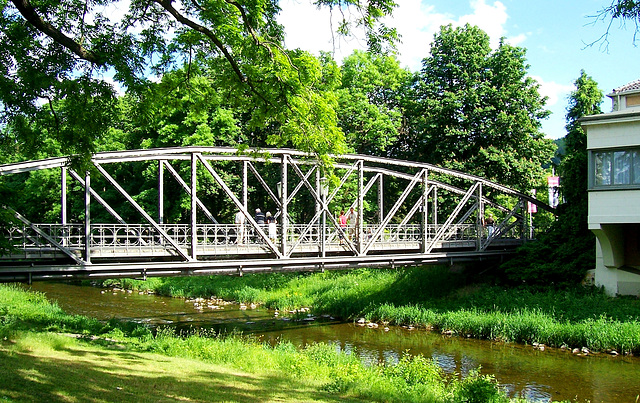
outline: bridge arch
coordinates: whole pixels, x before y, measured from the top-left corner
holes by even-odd
[[[18,281],[73,277],[135,277],[200,274],[239,274],[260,271],[341,269],[351,267],[409,265],[500,258],[530,238],[527,226],[525,203],[529,202],[549,211],[554,210],[532,197],[483,178],[423,163],[360,155],[332,156],[332,166],[321,165],[313,155],[290,149],[241,150],[225,147],[181,147],[103,152],[93,155],[88,173],[76,173],[65,157],[0,165],[0,175],[5,176],[54,169],[60,172],[60,221],[55,223],[35,223],[20,212],[7,205],[20,223],[5,234],[16,249],[0,258],[0,281]],[[156,201],[151,209],[126,183],[130,178],[117,176],[115,166],[140,163],[147,167],[145,173],[154,172]],[[198,192],[198,184],[208,180],[231,208],[244,218],[242,225],[210,210]],[[174,201],[175,196],[164,191],[168,182],[189,198],[188,222],[169,222],[164,215],[166,201]],[[259,223],[253,213],[252,195],[259,193],[273,207],[277,223],[275,231]],[[69,222],[67,187],[70,181],[83,188],[81,222]],[[348,210],[353,207],[359,218],[343,228],[331,206]],[[94,222],[90,215],[96,204],[110,215],[110,222]],[[494,228],[483,227],[484,211],[487,207],[496,212]],[[139,222],[126,222],[122,209],[125,204],[140,218]],[[103,195],[107,186],[118,193],[117,204]],[[395,187],[395,200],[384,200],[389,186]],[[304,210],[306,214],[292,214]]]

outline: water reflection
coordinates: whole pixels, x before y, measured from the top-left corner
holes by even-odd
[[[391,327],[387,332],[382,328],[373,329],[320,317],[313,320],[293,320],[285,315],[275,316],[273,311],[261,308],[241,310],[237,305],[229,305],[219,309],[194,309],[194,304],[182,300],[120,291],[103,293],[98,288],[49,283],[34,283],[31,288],[45,293],[68,313],[90,316],[104,321],[113,318],[130,320],[152,325],[171,325],[180,328],[211,328],[220,332],[240,331],[272,344],[286,339],[299,346],[320,342],[331,343],[339,351],[354,354],[369,362],[397,362],[405,352],[432,357],[448,373],[466,374],[480,366],[482,373],[493,374],[511,396],[520,396],[534,401],[567,400],[602,402],[635,402],[640,392],[640,360],[632,357],[612,357],[605,355],[579,357],[558,349],[535,350],[529,346],[517,345],[450,337],[423,331]]]

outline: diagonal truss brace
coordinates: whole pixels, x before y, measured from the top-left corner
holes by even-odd
[[[158,232],[163,238],[167,240],[186,261],[194,261],[194,259],[178,245],[176,241],[157,224],[149,215],[120,185],[100,164],[94,161],[94,165],[105,178],[129,202]]]
[[[370,178],[367,183],[362,192],[362,197],[364,198],[368,193],[371,188],[376,182],[378,179],[384,175],[381,173],[377,173],[377,174]],[[347,210],[350,210],[350,208],[356,208],[358,203],[358,200],[354,200],[350,206]]]
[[[494,239],[499,238],[503,233],[507,231],[515,225],[515,223],[509,223],[508,221],[515,216],[522,206],[522,200],[516,204],[516,205],[509,213],[501,222],[497,227],[493,233],[485,241],[481,243],[480,247],[480,251],[485,251],[486,249]]]
[[[388,213],[382,223],[377,229],[371,238],[362,252],[362,256],[367,253],[374,243],[382,233],[392,218],[402,205],[417,183],[421,183],[420,178],[425,176],[427,170],[423,169],[417,173],[412,179],[394,205]]]
[[[211,166],[208,161],[204,159],[200,153],[196,153],[197,158],[200,160],[206,169],[212,176],[219,186],[221,186],[225,192],[231,199],[236,206],[245,216],[248,222],[253,226],[255,230],[272,251],[275,253],[278,258],[284,258],[285,256],[279,251],[277,247],[265,233],[263,229],[257,223],[241,202],[226,184],[224,181]]]
[[[172,175],[179,183],[191,197],[192,192],[190,187],[173,167],[168,161],[162,159],[162,162]],[[196,195],[195,200],[197,204],[203,211],[206,216],[215,224],[219,224],[217,220],[214,218],[213,214],[209,211],[201,200]]]
[[[301,234],[298,240],[289,251],[293,251],[306,235],[320,217],[323,211],[327,213],[327,217],[331,220],[339,234],[345,239],[346,243],[355,254],[358,254],[356,247],[345,235],[339,224],[328,209],[328,205],[338,192],[358,165],[360,162],[355,162],[342,178],[340,184],[323,203],[322,198],[317,193],[315,188],[310,183],[307,178],[295,163],[291,164],[295,172],[301,179],[305,186],[309,189],[310,193],[317,203],[318,203],[323,207],[317,211],[309,223]]]
[[[263,178],[251,162],[248,162],[248,166],[254,175],[258,180],[264,189],[269,195],[269,196],[274,202],[277,206],[278,209],[282,209],[282,205],[280,199],[276,196]]]
[[[425,195],[427,196],[432,192],[435,187],[436,189],[436,185],[430,185],[424,194],[424,195],[421,195],[414,205],[404,218],[399,225],[399,226],[403,226],[407,224],[413,217],[418,210],[422,207],[423,207],[424,199]]]
[[[41,236],[62,252],[74,260],[77,264],[82,265],[86,265],[91,263],[86,262],[77,257],[71,250],[62,245],[56,241],[48,234],[43,231],[23,216],[16,211],[8,207],[4,207],[14,214],[14,216],[24,224],[29,227],[39,235]]]
[[[118,213],[91,187],[89,189],[92,196],[121,224],[127,225],[126,223]],[[76,173],[73,169],[69,169],[68,171],[72,177],[80,183],[83,188],[86,188],[85,180],[81,178],[79,174]]]
[[[481,182],[476,182],[465,194],[460,202],[442,226],[438,231],[435,236],[431,241],[426,249],[425,253],[430,253],[438,241],[442,238],[458,215],[464,206],[472,196],[476,190],[481,184]]]

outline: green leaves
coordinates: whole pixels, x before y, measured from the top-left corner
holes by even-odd
[[[467,25],[459,28],[445,27],[435,36],[430,56],[423,60],[423,68],[416,78],[405,103],[408,136],[402,138],[397,151],[402,158],[416,159],[482,176],[521,190],[532,189],[543,175],[542,166],[550,161],[555,146],[540,131],[540,121],[550,113],[543,108],[545,100],[538,92],[538,84],[528,76],[524,50],[501,42],[497,50],[491,50],[488,35],[477,27]]]
[[[583,71],[575,83],[576,88],[571,94],[567,115],[566,155],[559,168],[563,196],[566,202],[558,207],[558,216],[547,233],[542,235],[538,241],[522,248],[517,257],[503,266],[512,281],[544,285],[551,283],[560,285],[575,284],[582,280],[587,270],[592,269],[595,259],[595,237],[588,227],[588,202],[587,185],[588,165],[586,135],[578,121],[581,117],[599,113],[603,94],[594,80]]]

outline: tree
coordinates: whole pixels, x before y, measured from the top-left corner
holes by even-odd
[[[252,127],[262,128],[277,124],[280,129],[268,138],[271,144],[285,144],[321,154],[341,151],[344,144],[331,105],[314,89],[318,74],[312,57],[304,52],[283,49],[283,28],[275,21],[279,8],[277,0],[259,2],[240,0],[186,0],[177,4],[170,0],[132,0],[127,14],[118,21],[112,21],[105,15],[117,5],[117,0],[74,0],[52,1],[11,0],[2,2],[2,14],[0,18],[0,103],[2,107],[1,121],[19,131],[25,126],[16,124],[21,118],[31,120],[38,111],[48,110],[56,124],[51,135],[58,137],[65,152],[93,152],[96,138],[103,136],[108,125],[102,124],[89,133],[81,131],[81,122],[67,129],[57,126],[61,112],[55,108],[59,101],[77,95],[79,103],[68,103],[69,113],[79,113],[89,99],[98,106],[94,112],[100,122],[113,115],[115,88],[99,75],[113,70],[113,79],[132,92],[145,91],[149,72],[159,75],[195,60],[205,61],[216,68],[218,79],[247,107]],[[361,1],[321,0],[318,5],[353,13],[354,19],[345,19],[338,30],[346,35],[356,27],[364,28],[370,48],[383,52],[386,44],[397,40],[397,33],[380,22],[383,17],[390,14],[395,4],[390,0],[365,0]],[[29,132],[19,132],[19,138],[28,138]],[[69,139],[69,130],[76,134]],[[42,99],[49,101],[42,107]]]
[[[636,0],[612,0],[610,5],[602,8],[593,18],[597,21],[601,20],[605,21],[609,20],[605,33],[597,40],[592,43],[604,42],[605,46],[608,44],[608,38],[611,27],[614,20],[619,20],[623,23],[627,21],[633,22],[635,26],[633,38],[634,44],[640,31],[640,1]]]
[[[356,51],[344,59],[341,69],[341,84],[337,90],[338,104],[338,121],[347,138],[347,143],[356,153],[384,156],[387,148],[397,140],[402,121],[402,112],[400,108],[400,90],[410,77],[410,72],[400,67],[399,62],[392,56],[377,55],[369,52]]]
[[[588,212],[587,181],[588,169],[586,135],[578,120],[584,116],[602,113],[600,107],[604,94],[598,87],[596,82],[582,70],[581,75],[574,83],[576,88],[570,95],[566,118],[566,153],[559,170],[565,203],[558,206],[558,216],[548,232],[541,237],[537,243],[533,243],[522,249],[518,256],[503,266],[512,281],[543,285],[551,283],[562,284],[574,284],[582,280],[587,270],[593,267],[595,259],[595,237],[588,227]]]
[[[482,176],[522,190],[530,190],[543,174],[542,166],[552,160],[554,148],[553,143],[540,131],[541,121],[550,113],[544,109],[545,98],[538,93],[538,84],[528,76],[524,49],[511,46],[502,41],[497,50],[492,51],[488,35],[477,27],[468,25],[456,28],[450,25],[442,28],[435,36],[429,57],[423,59],[423,68],[416,76],[405,107],[407,116],[406,134],[395,150],[399,156],[415,159]]]

